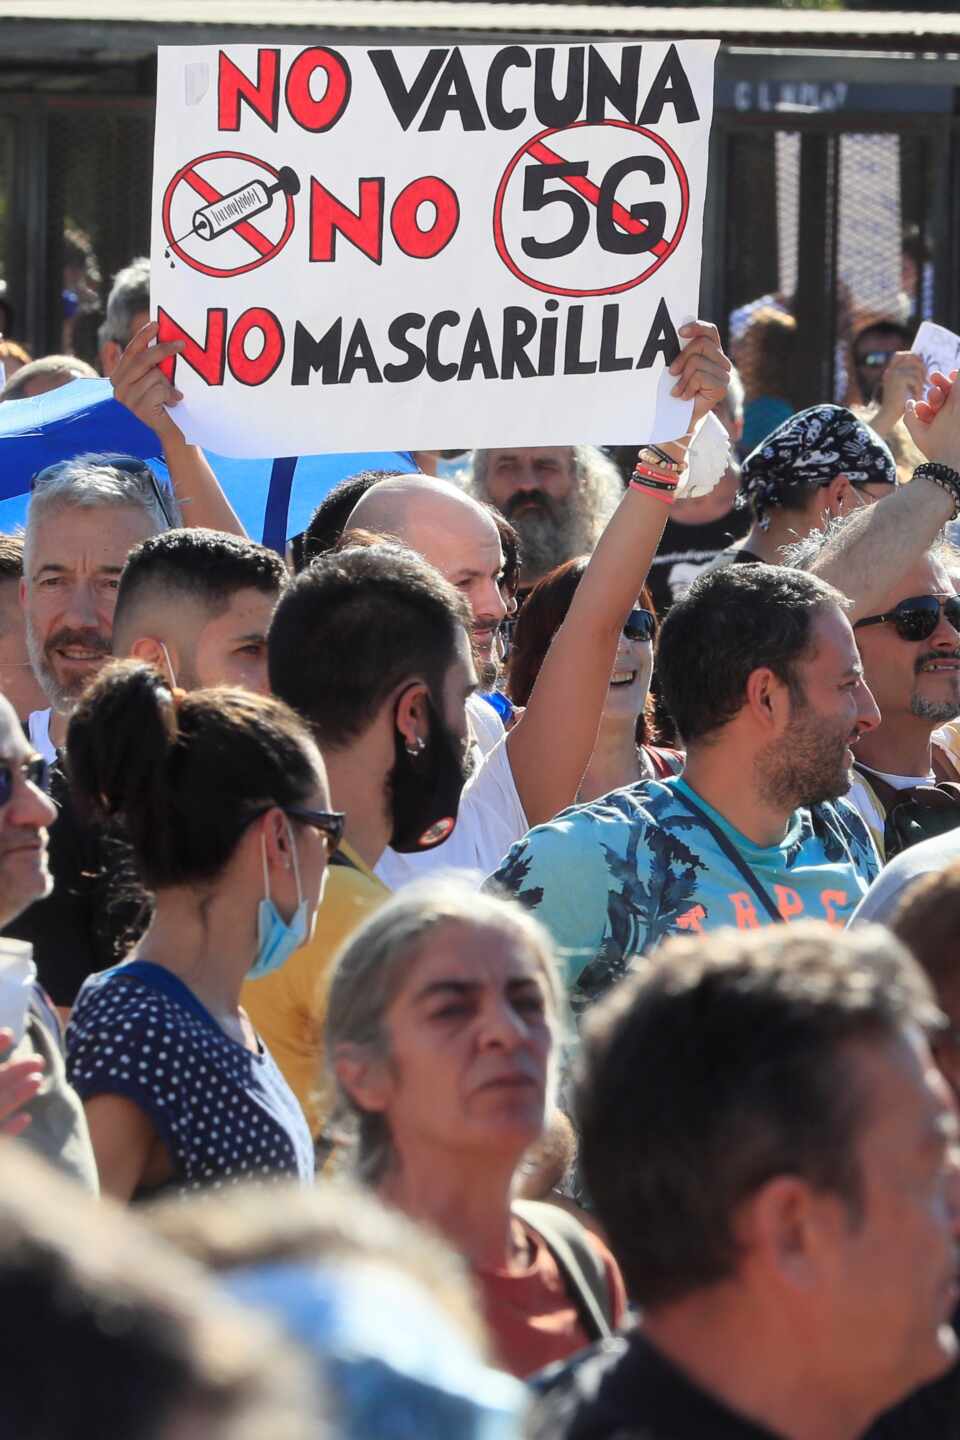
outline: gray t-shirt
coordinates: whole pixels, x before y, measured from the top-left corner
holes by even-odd
[[[909,885],[922,876],[939,871],[955,860],[960,860],[960,827],[941,835],[932,837],[901,852],[882,870],[852,914],[847,926],[854,926],[862,922],[887,923]]]

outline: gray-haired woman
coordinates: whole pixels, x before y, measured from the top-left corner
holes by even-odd
[[[562,992],[548,935],[536,921],[512,902],[476,893],[453,881],[410,886],[373,916],[342,951],[332,974],[325,1049],[336,1080],[335,1124],[350,1131],[355,1173],[390,1204],[441,1232],[472,1265],[501,1365],[521,1378],[570,1354],[621,1323],[626,1308],[623,1284],[614,1260],[603,1244],[558,1207],[513,1201],[514,1178],[523,1153],[541,1136],[551,1104]]]

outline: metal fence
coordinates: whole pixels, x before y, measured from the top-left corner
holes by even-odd
[[[743,375],[748,402],[781,400],[795,408],[829,398],[854,405],[871,397],[879,354],[901,334],[908,342],[922,318],[957,327],[956,248],[949,201],[960,133],[954,120],[900,114],[890,118],[854,114],[738,116],[720,115],[717,121],[704,285]]]

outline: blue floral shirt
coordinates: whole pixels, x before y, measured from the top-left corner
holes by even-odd
[[[849,803],[838,801],[796,811],[780,844],[766,847],[754,844],[690,789],[680,776],[619,789],[591,803],[573,807],[531,831],[513,847],[487,885],[513,895],[547,927],[559,949],[574,1012],[580,1012],[625,973],[633,956],[651,950],[669,935],[731,926],[746,929],[774,922],[707,826],[676,797],[683,792],[703,810],[742,856],[785,919],[820,918],[842,927],[880,869],[877,853],[863,821]]]

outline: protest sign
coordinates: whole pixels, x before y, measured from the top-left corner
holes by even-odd
[[[960,367],[960,337],[944,327],[929,321],[924,321],[919,327],[911,350],[923,359],[928,377],[936,370],[949,377],[953,371]]]
[[[160,48],[152,231],[152,300],[163,338],[187,342],[168,370],[185,397],[176,414],[188,439],[229,455],[257,456],[365,449],[630,442],[669,438],[686,430],[691,406],[669,398],[678,327],[697,312],[716,41],[677,43],[346,48],[241,46]]]

